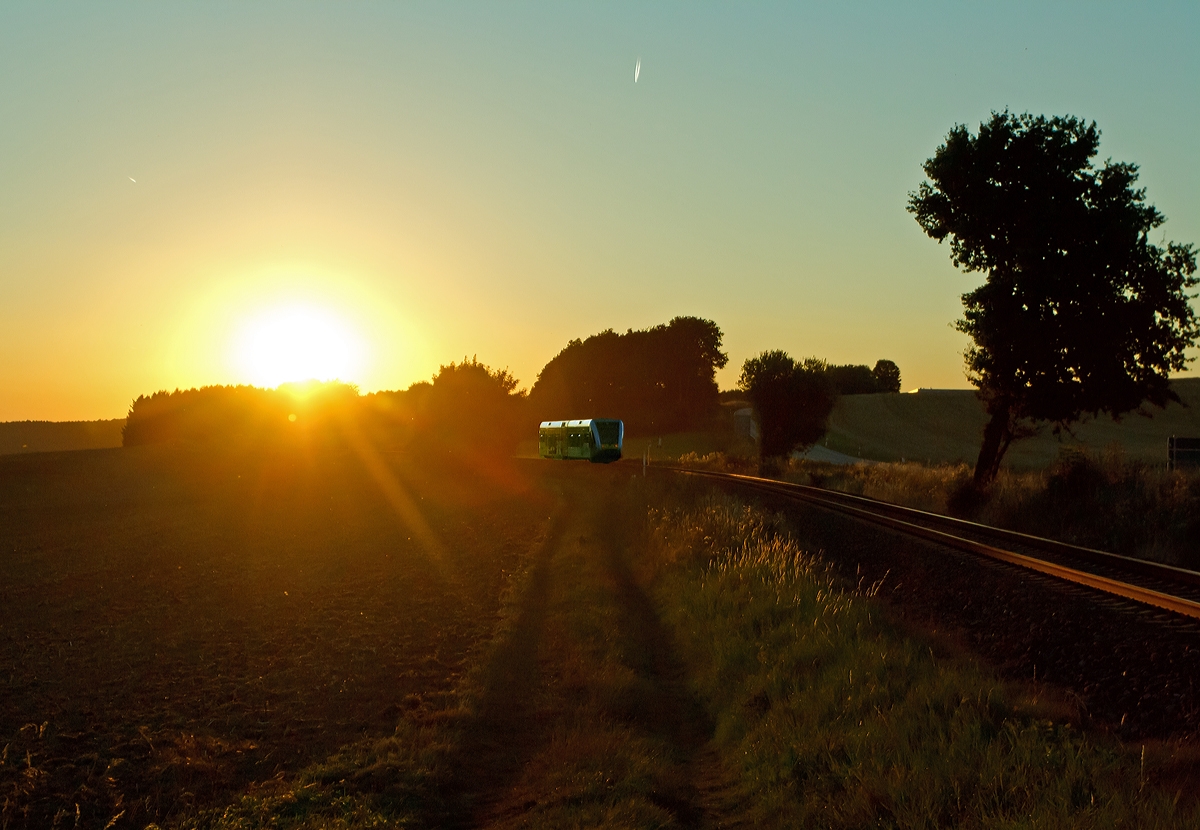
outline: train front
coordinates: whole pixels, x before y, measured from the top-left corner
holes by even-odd
[[[594,463],[606,463],[618,460],[622,457],[623,440],[624,430],[623,421],[618,419],[591,419],[591,428],[593,443],[593,451],[590,460]]]

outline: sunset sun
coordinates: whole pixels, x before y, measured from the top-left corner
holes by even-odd
[[[265,387],[274,387],[282,383],[312,379],[356,382],[362,370],[366,354],[365,344],[353,328],[335,314],[323,308],[306,305],[276,307],[250,318],[243,324],[234,345],[234,357],[244,377],[252,384]]]

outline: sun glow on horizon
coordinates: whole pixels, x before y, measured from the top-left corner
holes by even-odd
[[[257,386],[275,387],[285,383],[313,380],[324,381],[337,380],[359,384],[367,355],[366,344],[353,328],[331,311],[314,305],[297,304],[271,308],[251,317],[241,326],[233,345],[234,363],[247,381]]]

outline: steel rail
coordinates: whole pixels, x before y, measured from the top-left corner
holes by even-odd
[[[854,495],[834,492],[810,486],[751,476],[674,467],[667,467],[673,471],[705,478],[732,481],[763,491],[795,498],[957,549],[1000,561],[1195,619],[1200,619],[1200,602],[1103,576],[981,542],[930,525],[972,532],[1047,552],[1070,555],[1095,564],[1102,564],[1161,579],[1200,585],[1199,573],[1002,529]]]

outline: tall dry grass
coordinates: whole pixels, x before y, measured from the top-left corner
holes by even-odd
[[[958,516],[991,525],[1127,555],[1200,570],[1200,475],[1195,471],[1171,471],[1130,458],[1115,448],[1099,453],[1066,449],[1048,469],[1035,471],[1003,470],[992,485],[980,493],[972,488],[972,468],[965,464],[925,465],[911,462],[839,465],[795,459],[773,467],[758,467],[754,462],[717,453],[683,456],[682,465],[721,471],[763,474],[791,481],[864,496],[929,511]]]

